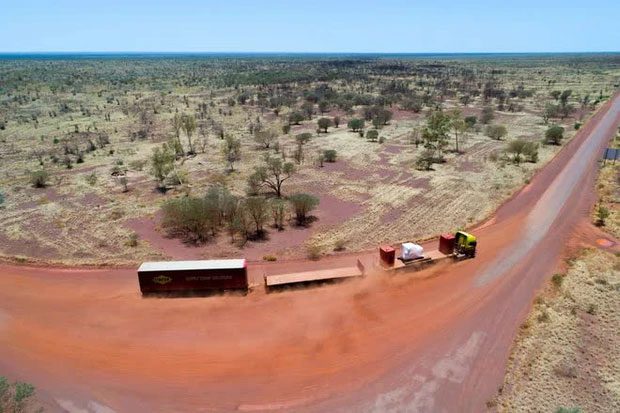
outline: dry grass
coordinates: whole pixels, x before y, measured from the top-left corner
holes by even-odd
[[[509,361],[508,370],[501,392],[494,401],[500,411],[512,412],[523,411],[555,411],[560,407],[579,407],[584,412],[620,412],[620,301],[617,296],[620,289],[620,256],[603,250],[587,250],[579,257],[571,261],[571,267],[565,276],[555,275],[544,295],[536,300],[534,307],[519,333]],[[619,192],[618,167],[610,166],[602,169],[598,182],[599,195],[609,198]],[[618,237],[617,204],[606,228]]]
[[[343,125],[319,136],[315,134],[316,118],[292,129],[289,135],[280,134],[287,110],[277,117],[254,106],[228,106],[225,101],[235,92],[229,89],[206,89],[202,87],[178,87],[167,94],[145,90],[130,90],[117,94],[121,104],[110,104],[97,89],[79,91],[61,90],[39,99],[19,106],[19,121],[11,119],[5,131],[0,131],[0,187],[6,199],[0,214],[0,255],[32,257],[69,263],[124,263],[162,256],[142,239],[133,247],[132,231],[126,224],[126,220],[152,216],[164,200],[186,192],[201,195],[209,185],[222,182],[238,195],[244,194],[247,179],[265,152],[257,147],[247,130],[248,122],[259,117],[264,126],[278,132],[282,150],[289,158],[295,145],[294,135],[302,131],[311,131],[315,136],[306,148],[306,161],[284,188],[285,194],[300,191],[327,194],[341,201],[360,204],[359,212],[348,218],[329,220],[330,211],[319,205],[320,220],[313,224],[311,238],[304,241],[323,251],[331,251],[344,239],[348,250],[356,250],[380,243],[422,238],[480,221],[524,183],[558,151],[560,147],[541,147],[539,163],[515,165],[489,161],[490,154],[503,148],[504,142],[492,141],[479,130],[469,133],[462,145],[464,155],[447,154],[447,163],[435,166],[435,171],[423,172],[413,169],[414,160],[421,150],[408,143],[408,132],[424,123],[423,114],[401,114],[381,131],[385,144],[371,143],[346,129],[346,116],[342,115]],[[243,155],[232,174],[227,173],[219,139],[210,133],[205,152],[185,160],[179,167],[188,173],[189,185],[164,195],[153,192],[155,184],[148,172],[148,165],[139,171],[132,166],[146,160],[154,148],[173,134],[170,120],[177,111],[192,113],[200,103],[209,102],[209,118],[223,126],[227,134],[241,138]],[[618,77],[618,71],[596,73],[549,66],[533,67],[508,66],[502,77],[505,89],[521,83],[538,90],[532,98],[520,100],[524,110],[517,113],[497,112],[495,122],[507,125],[510,139],[520,137],[539,141],[545,129],[539,114],[551,90],[573,89],[575,99],[586,94],[610,93],[609,85]],[[51,174],[51,186],[45,189],[33,189],[28,186],[28,171],[39,168],[31,150],[58,147],[54,139],[61,139],[74,129],[77,124],[80,131],[97,128],[110,134],[111,146],[86,154],[84,164],[77,164],[70,170],[46,160],[46,168]],[[158,112],[152,127],[156,140],[130,140],[130,132],[139,122],[138,117],[125,109],[134,103],[157,100]],[[76,111],[51,118],[44,115],[60,101],[69,101],[74,108],[81,106],[91,111],[91,115],[85,116]],[[110,175],[111,168],[120,161],[129,168],[129,193],[123,193],[117,179]],[[324,148],[338,151],[338,163],[320,169],[312,162],[315,155]],[[466,110],[479,111],[484,103],[477,97]],[[572,125],[576,119],[566,119],[565,125],[569,139],[574,133]],[[27,120],[28,114],[38,114],[38,126]],[[458,105],[455,99],[443,102],[446,109]],[[364,84],[353,84],[352,89],[363,92]],[[343,83],[335,82],[332,87],[344,91]],[[284,251],[268,251],[270,255],[281,256]],[[111,114],[110,122],[103,118],[104,112]],[[97,181],[87,182],[92,175]]]

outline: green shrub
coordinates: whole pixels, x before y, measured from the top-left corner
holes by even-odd
[[[264,261],[272,262],[277,261],[277,257],[276,257],[272,255],[267,255],[263,256],[263,258]]]
[[[564,128],[558,125],[554,125],[549,127],[545,133],[545,143],[548,144],[559,145],[563,138]]]
[[[567,408],[565,407],[559,407],[556,411],[555,413],[580,413],[583,411],[578,407]]]
[[[130,234],[126,243],[127,246],[132,247],[137,247],[139,237],[137,233],[134,232]]]
[[[164,203],[162,207],[163,216],[162,221],[162,227],[166,229],[170,235],[180,237],[191,243],[201,243],[205,241],[209,238],[209,230],[213,219],[212,212],[208,206],[205,199],[194,197],[183,197],[170,200]]]
[[[298,193],[289,197],[289,201],[291,204],[296,217],[296,221],[298,225],[306,225],[309,213],[319,205],[319,199],[312,195],[304,193]]]
[[[306,248],[307,252],[307,257],[312,260],[317,260],[320,258],[321,254],[321,248],[317,245],[313,244],[309,244]]]
[[[98,177],[96,173],[96,172],[93,171],[93,172],[89,174],[84,178],[87,183],[91,186],[93,186],[97,183]]]
[[[41,170],[32,171],[30,174],[30,182],[33,187],[38,188],[43,188],[47,186],[49,178],[49,173],[45,170],[41,169]]]
[[[559,288],[562,284],[564,279],[564,276],[561,274],[557,273],[552,276],[551,280],[555,287]]]
[[[325,162],[329,162],[332,163],[336,161],[337,155],[337,151],[332,149],[328,149],[330,150],[325,150],[323,153]]]

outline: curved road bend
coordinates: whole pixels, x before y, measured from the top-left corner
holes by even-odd
[[[502,381],[511,342],[537,291],[559,261],[575,227],[586,216],[593,201],[593,185],[600,153],[620,122],[620,95],[616,95],[527,186],[499,209],[489,224],[475,230],[481,242],[478,258],[450,265],[439,265],[411,275],[372,275],[361,280],[308,290],[288,291],[279,294],[177,299],[142,299],[138,293],[135,271],[36,268],[0,265],[0,374],[34,383],[47,411],[104,412],[163,411],[257,411],[482,412]],[[270,265],[256,264],[251,268],[252,276],[308,267],[316,264],[299,261]],[[321,260],[320,266],[348,264],[353,256]]]

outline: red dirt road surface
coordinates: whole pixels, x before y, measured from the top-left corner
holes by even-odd
[[[256,291],[246,296],[231,295],[196,298],[157,299],[140,297],[135,270],[94,270],[33,268],[7,265],[0,267],[0,372],[12,378],[33,382],[47,411],[104,412],[255,411],[338,412],[481,412],[498,389],[515,332],[530,306],[536,291],[557,266],[593,203],[593,185],[600,153],[620,121],[620,97],[616,95],[529,185],[500,208],[491,221],[475,230],[480,242],[478,258],[453,264],[439,265],[414,274],[371,274],[363,279],[333,285],[268,294]],[[342,256],[315,262],[295,261],[251,266],[253,280],[264,274],[354,264],[355,256]]]

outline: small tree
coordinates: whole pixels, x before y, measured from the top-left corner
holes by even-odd
[[[332,125],[332,120],[328,118],[319,118],[317,122],[319,130],[323,130],[324,133],[327,133],[327,129]]]
[[[304,132],[306,133],[302,133],[295,136],[295,139],[298,145],[304,145],[310,141],[312,137],[312,134],[308,132]]]
[[[527,161],[533,163],[537,163],[538,161],[538,154],[539,144],[534,142],[528,141],[527,141],[523,149],[523,154],[526,158]]]
[[[259,145],[265,149],[269,149],[275,140],[276,136],[272,131],[268,130],[257,130],[254,134],[254,139]]]
[[[186,135],[188,141],[189,151],[188,153],[191,155],[195,154],[195,152],[192,140],[192,136],[195,131],[197,126],[195,117],[192,115],[183,115],[182,120],[182,128]]]
[[[165,179],[174,168],[175,155],[166,143],[160,147],[154,148],[150,160],[150,171],[157,181],[159,188],[163,188]]]
[[[557,125],[554,125],[549,127],[545,133],[545,143],[548,144],[559,145],[563,138],[564,128]]]
[[[490,106],[486,106],[482,108],[481,119],[481,123],[485,124],[489,124],[494,118],[494,109]]]
[[[290,131],[291,127],[290,124],[286,124],[282,126],[282,130],[283,134],[288,135]]]
[[[525,153],[527,149],[528,142],[522,139],[516,139],[509,142],[507,148],[507,152],[513,155],[513,162],[517,164],[521,162],[521,155]]]
[[[333,119],[333,123],[336,128],[338,128],[340,124],[340,118],[339,116],[335,116]]]
[[[326,112],[330,111],[329,110],[329,102],[323,100],[318,103],[318,107],[321,114],[322,115]]]
[[[230,171],[232,172],[234,169],[234,163],[241,159],[241,144],[240,140],[229,135],[227,135],[223,143],[223,153],[227,162]]]
[[[39,169],[41,170],[37,170],[30,172],[30,182],[33,187],[38,188],[43,188],[47,186],[49,178],[49,175],[47,171],[43,169]]]
[[[353,118],[348,122],[347,127],[353,131],[354,132],[360,131],[360,130],[364,129],[364,120],[356,118]]]
[[[247,197],[244,203],[245,209],[248,215],[253,223],[255,227],[255,235],[260,238],[264,235],[264,231],[263,227],[267,219],[269,210],[267,201],[265,197],[258,196]]]
[[[507,128],[503,125],[488,125],[485,130],[485,134],[489,137],[495,140],[500,140],[507,135]]]
[[[422,138],[424,142],[424,146],[428,149],[432,150],[434,154],[439,154],[439,157],[434,156],[434,159],[439,160],[443,159],[443,150],[448,144],[448,139],[451,123],[450,117],[441,110],[437,110],[432,112],[427,119],[427,124],[422,132]]]
[[[460,153],[459,142],[459,134],[463,134],[467,128],[467,126],[462,116],[461,110],[455,107],[449,114],[451,121],[451,128],[454,133],[455,137],[455,152]]]
[[[307,120],[311,120],[313,115],[314,115],[314,104],[311,102],[305,101],[301,106],[301,110],[307,119]]]
[[[273,199],[270,203],[271,213],[272,211],[272,216],[274,220],[274,227],[280,231],[284,229],[284,223],[286,211],[286,203],[281,199]]]
[[[312,195],[304,193],[293,194],[290,198],[289,196],[289,201],[291,204],[296,217],[297,225],[304,225],[307,223],[308,215],[311,211],[315,209],[319,204],[319,199]]]
[[[260,183],[260,185],[264,185],[272,189],[277,197],[280,198],[282,194],[282,184],[294,174],[295,168],[294,164],[290,162],[284,162],[281,158],[266,156],[264,165],[257,167],[254,173],[250,176],[248,184],[250,186],[256,183]]]

